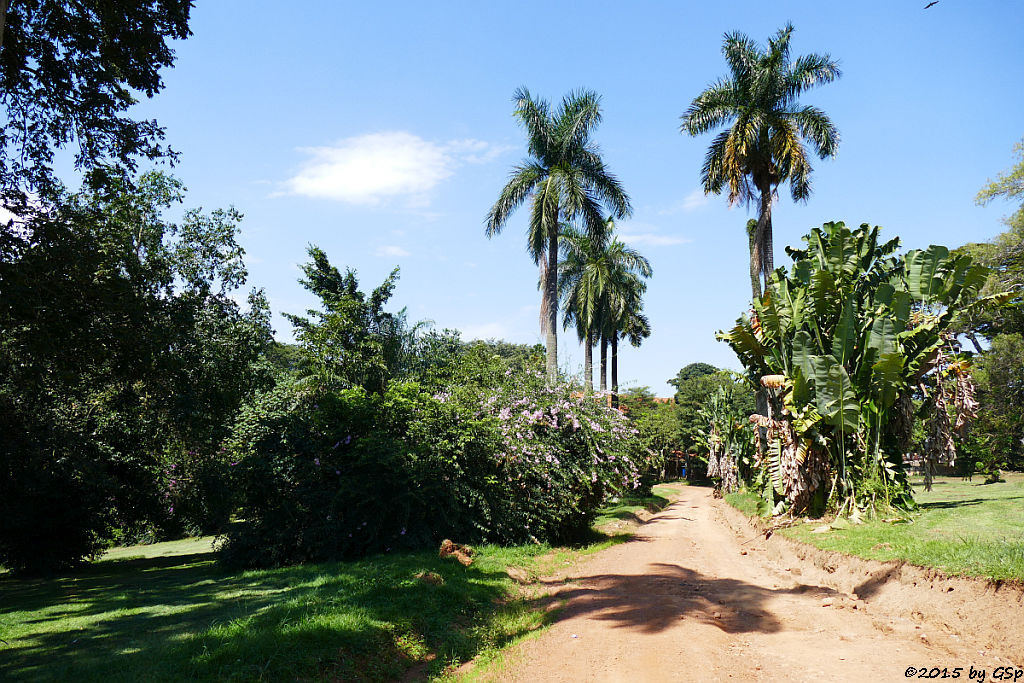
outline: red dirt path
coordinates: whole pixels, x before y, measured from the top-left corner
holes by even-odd
[[[996,668],[1011,662],[935,625],[914,623],[854,595],[802,580],[801,568],[769,559],[762,536],[727,523],[731,511],[706,488],[682,487],[680,500],[639,528],[635,539],[597,554],[561,574],[544,580],[552,602],[566,601],[552,626],[537,638],[520,643],[511,651],[502,670],[490,677],[505,681],[715,681],[729,679],[760,681],[905,681],[908,668],[947,667],[951,678],[955,667],[964,667],[958,678],[969,681],[969,667],[986,670],[990,681]],[[1021,611],[1013,621],[1024,621]]]

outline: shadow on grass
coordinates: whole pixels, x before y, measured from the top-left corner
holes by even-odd
[[[447,661],[468,659],[495,638],[482,627],[482,615],[498,610],[506,595],[506,574],[438,559],[434,552],[372,558],[361,562],[320,564],[234,574],[215,565],[212,553],[98,563],[70,577],[35,580],[0,579],[0,626],[33,625],[23,637],[4,636],[8,644],[0,643],[0,680],[240,680],[321,677],[337,680],[393,680],[417,660],[434,654],[437,670]],[[444,577],[439,586],[415,578],[422,571]],[[522,634],[512,632],[501,637],[509,640]]]
[[[921,509],[953,509],[961,507],[978,505],[983,504],[1003,501],[1024,500],[1024,496],[1006,496],[1008,497],[990,498],[975,498],[959,500],[945,501],[926,502],[918,504]]]

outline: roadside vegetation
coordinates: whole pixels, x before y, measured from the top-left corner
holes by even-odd
[[[1005,474],[1006,482],[985,485],[981,476],[970,481],[957,477],[935,477],[930,491],[925,490],[923,478],[912,480],[919,509],[888,518],[877,518],[854,524],[845,519],[810,519],[779,529],[777,533],[822,549],[850,554],[867,559],[883,561],[902,561],[921,566],[935,568],[948,574],[1024,583],[1024,473]],[[725,495],[726,501],[749,515],[755,514],[759,498],[748,490]]]

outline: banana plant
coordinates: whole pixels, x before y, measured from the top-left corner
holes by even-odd
[[[788,506],[796,512],[827,503],[852,512],[868,504],[911,505],[893,412],[932,373],[946,332],[959,311],[985,305],[998,296],[977,298],[988,272],[965,255],[951,256],[947,248],[935,245],[898,255],[899,238],[879,243],[880,228],[865,224],[852,231],[841,222],[830,222],[804,236],[804,249],[786,248],[794,264],[774,270],[764,294],[730,331],[716,335],[734,349],[753,384],[763,386],[770,396],[768,415],[750,417],[765,432],[767,444],[759,444],[767,501],[776,513]]]
[[[746,417],[735,406],[732,387],[720,386],[709,398],[707,404],[698,410],[698,414],[702,419],[706,427],[699,432],[698,438],[702,445],[706,446],[709,452],[707,472],[708,478],[719,479],[721,491],[728,492],[738,489],[740,468],[748,465],[748,461],[752,448],[750,432],[744,428]]]

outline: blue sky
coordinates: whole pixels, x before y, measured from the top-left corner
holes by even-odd
[[[465,336],[539,342],[537,270],[525,252],[525,209],[494,240],[484,238],[483,220],[513,165],[525,155],[524,136],[512,116],[511,96],[519,85],[553,101],[577,87],[596,90],[603,98],[604,120],[594,137],[632,198],[636,215],[620,225],[624,237],[649,257],[655,270],[645,306],[654,331],[642,348],[621,351],[620,381],[670,395],[665,381],[690,361],[739,367],[727,346],[714,340],[714,331],[729,327],[750,299],[744,209],[699,192],[699,171],[710,136],[694,139],[678,133],[679,117],[694,96],[727,70],[720,52],[723,32],[739,30],[761,41],[790,20],[795,26],[793,53],[827,52],[840,61],[844,77],[803,97],[830,114],[843,136],[837,159],[816,162],[810,202],[795,206],[784,189],[774,212],[776,265],[787,263],[783,248],[823,221],[871,222],[911,247],[985,240],[999,232],[1007,206],[975,207],[974,196],[986,180],[1010,165],[1012,145],[1024,135],[1024,55],[1019,48],[1024,2],[944,0],[924,11],[925,0],[889,2],[727,2],[694,4],[671,2],[366,3],[214,0],[196,3],[190,40],[177,44],[177,65],[166,73],[166,90],[138,109],[159,119],[182,160],[174,171],[189,188],[188,206],[236,206],[246,215],[241,239],[248,253],[251,284],[265,288],[275,312],[300,312],[314,303],[296,282],[308,243],[320,245],[336,265],[355,268],[366,288],[374,287],[396,266],[402,267],[394,305],[407,307],[411,318],[462,330]],[[560,362],[571,371],[582,366],[582,351],[571,332],[560,336]],[[275,314],[277,337],[290,340],[289,324]]]

